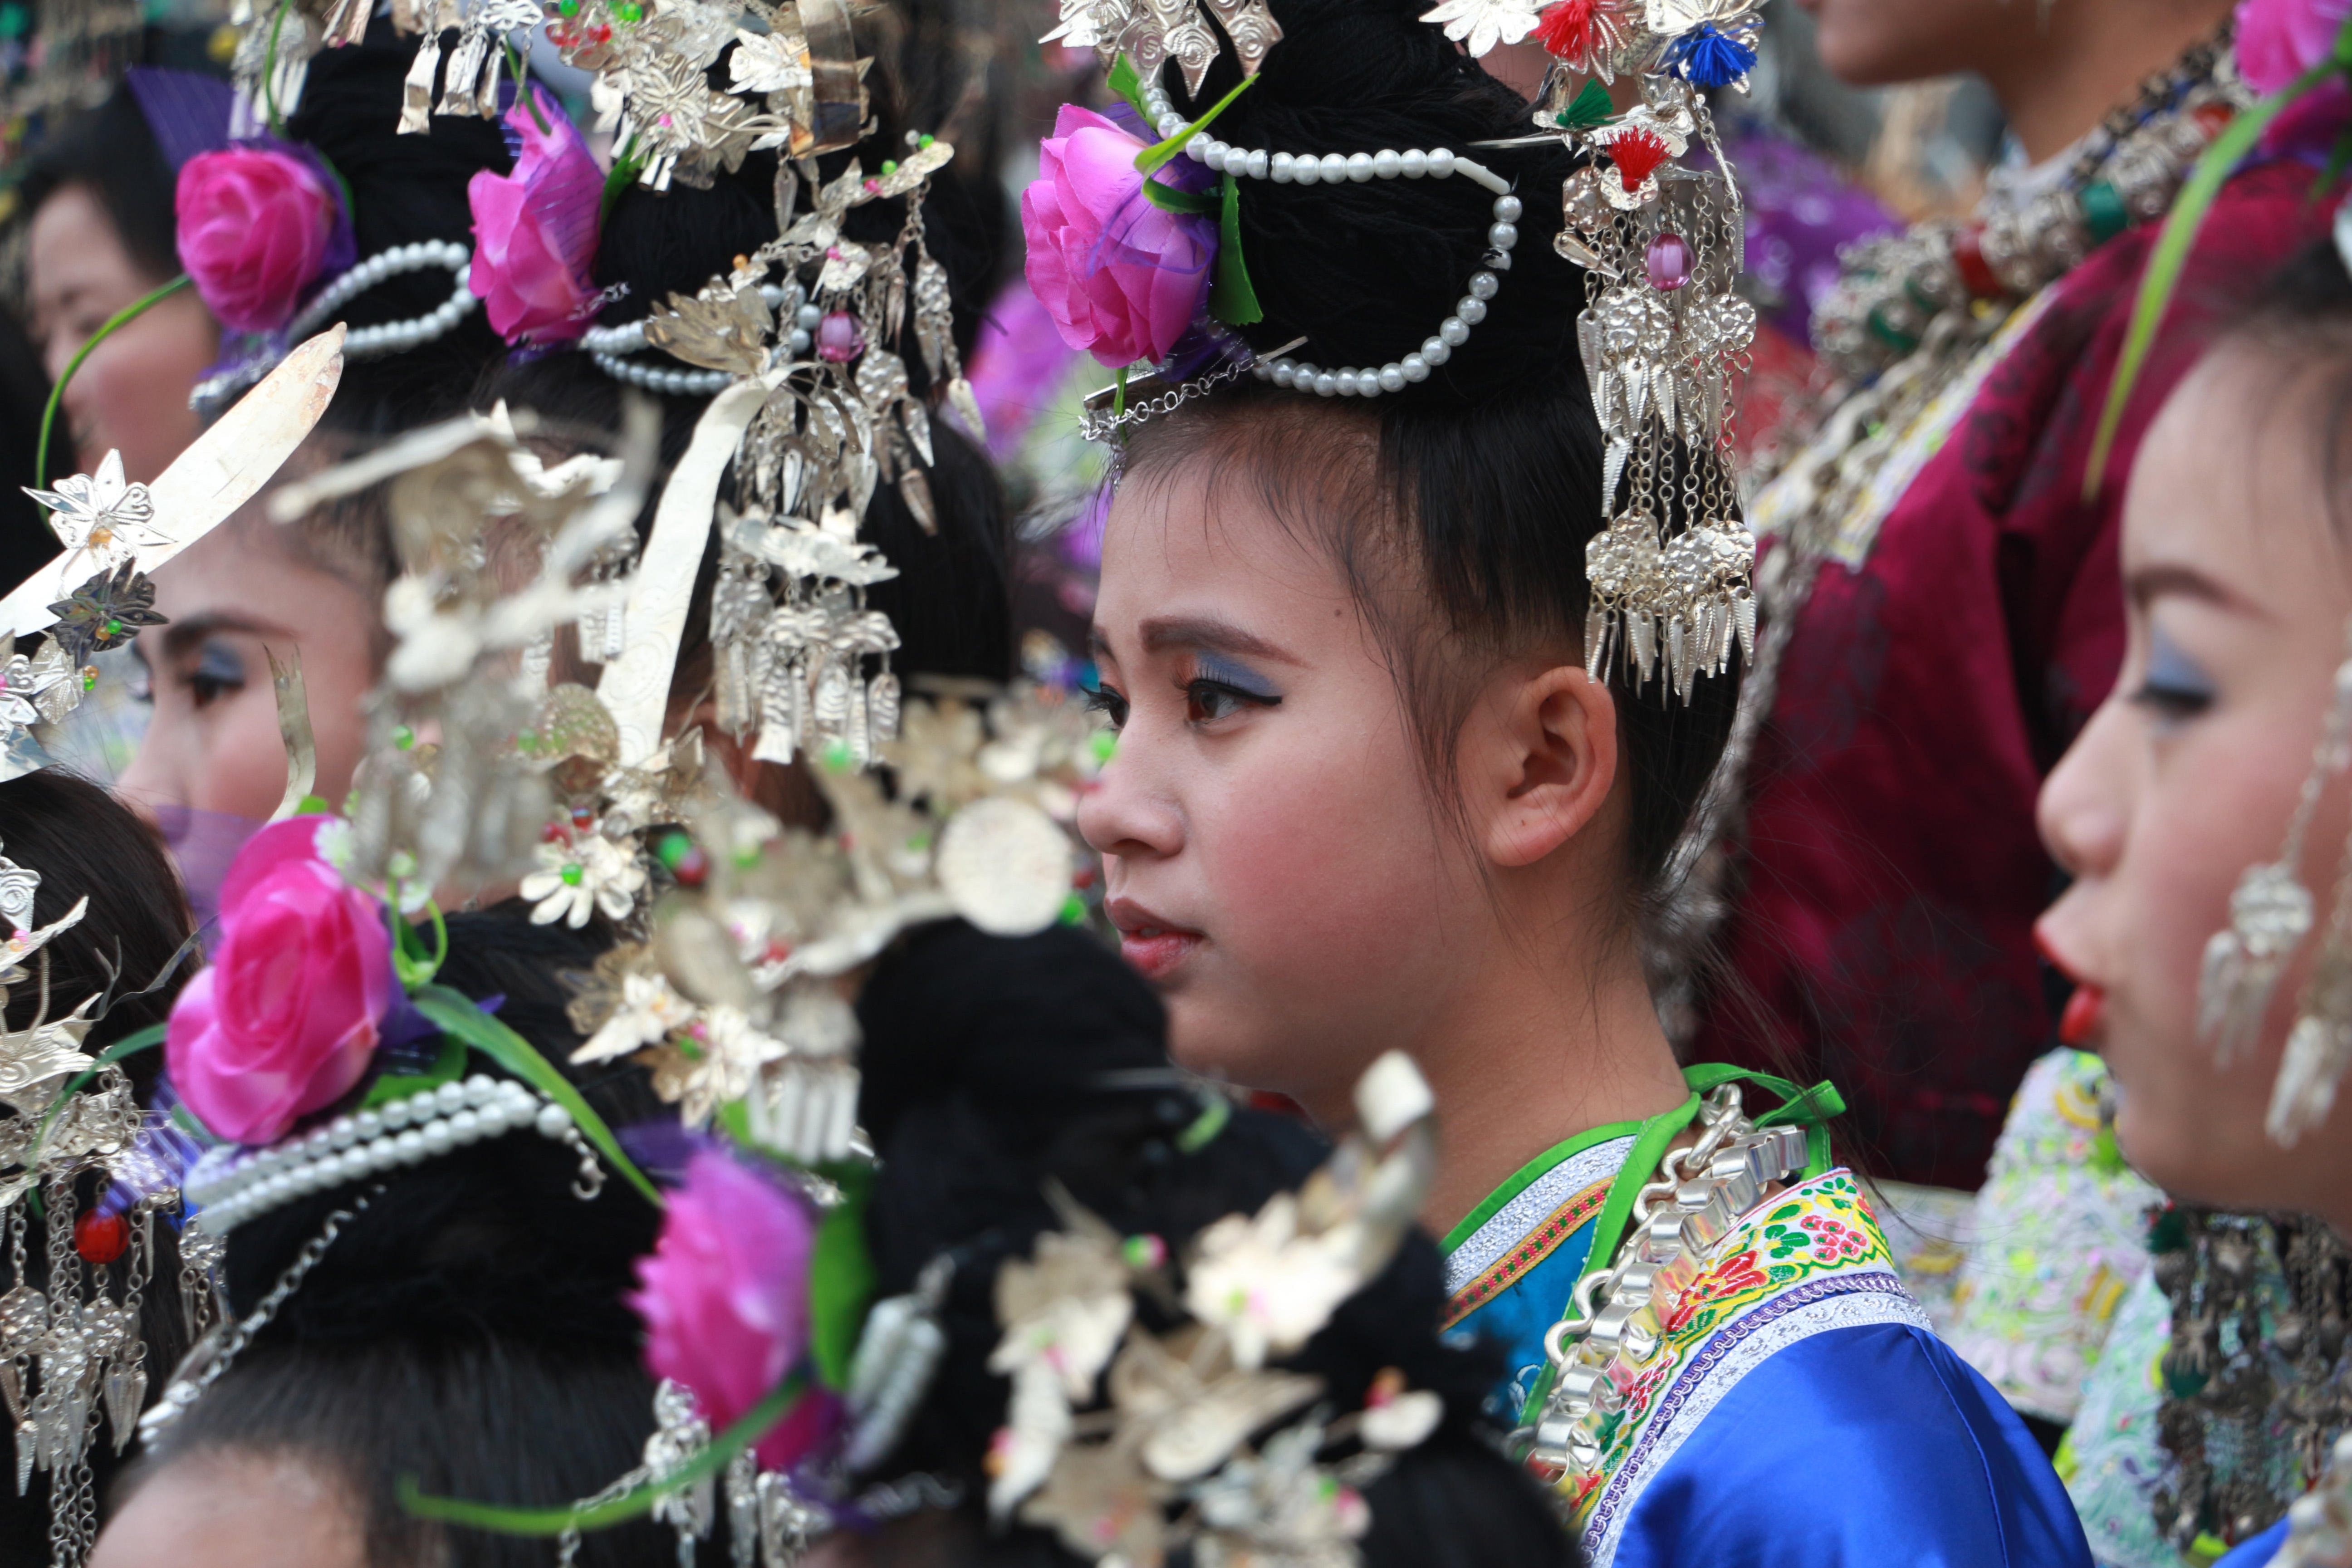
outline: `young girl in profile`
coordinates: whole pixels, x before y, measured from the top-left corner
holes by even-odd
[[[1834,1103],[1722,1068],[1678,1068],[1644,984],[1641,937],[1669,856],[1723,744],[1737,689],[1730,675],[1700,675],[1687,702],[1623,671],[1585,669],[1586,545],[1601,529],[1602,440],[1575,343],[1585,279],[1552,250],[1567,162],[1556,146],[1478,153],[1515,189],[1522,242],[1478,329],[1430,375],[1370,400],[1315,396],[1243,376],[1129,428],[1107,529],[1095,633],[1102,705],[1120,732],[1116,758],[1079,810],[1128,954],[1167,1001],[1174,1054],[1191,1068],[1293,1097],[1327,1128],[1346,1124],[1349,1087],[1382,1051],[1408,1051],[1436,1091],[1445,1153],[1424,1218],[1447,1250],[1450,1326],[1504,1351],[1511,1373],[1496,1396],[1598,1564],[2088,1563],[2087,1547],[2054,1475],[2007,1406],[1928,1331],[1853,1179],[1799,1130]],[[1461,177],[1300,184],[1241,180],[1237,232],[1264,321],[1244,330],[1253,346],[1320,365],[1382,365],[1446,311],[1493,238],[1496,197]],[[1517,136],[1529,110],[1421,17],[1421,0],[1274,0],[1282,37],[1213,131],[1231,148],[1318,153],[1469,147]],[[1228,55],[1188,100],[1175,70],[1162,83],[1189,118],[1240,80]]]

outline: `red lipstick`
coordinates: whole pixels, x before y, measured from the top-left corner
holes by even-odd
[[[1205,939],[1202,932],[1173,925],[1139,903],[1122,897],[1108,900],[1105,911],[1120,932],[1122,955],[1147,979],[1158,984],[1168,981]]]
[[[2103,1025],[2106,999],[2103,989],[2089,983],[2080,983],[2068,1001],[2059,1022],[2058,1033],[2062,1045],[2081,1049],[2096,1034]]]

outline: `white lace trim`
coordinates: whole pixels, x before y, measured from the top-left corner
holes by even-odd
[[[1589,1520],[1584,1545],[1591,1568],[1611,1568],[1626,1521],[1639,1495],[1726,1395],[1748,1373],[1776,1352],[1816,1334],[1835,1330],[1895,1323],[1933,1331],[1925,1311],[1907,1294],[1892,1273],[1874,1272],[1807,1281],[1808,1286],[1843,1285],[1843,1290],[1776,1313],[1770,1310],[1779,1298],[1768,1298],[1726,1323],[1696,1352],[1661,1400],[1675,1407],[1660,1411],[1638,1439],[1633,1453],[1609,1480]],[[1727,1337],[1735,1341],[1709,1365],[1707,1352]]]
[[[1567,1158],[1539,1176],[1453,1250],[1445,1259],[1445,1288],[1449,1296],[1460,1290],[1516,1246],[1576,1193],[1603,1178],[1614,1175],[1622,1166],[1635,1140],[1632,1134],[1599,1142]]]

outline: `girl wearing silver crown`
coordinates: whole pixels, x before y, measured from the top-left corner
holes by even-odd
[[[1031,279],[1070,338],[1109,364],[1166,361],[1150,382],[1123,374],[1094,417],[1121,446],[1095,625],[1103,706],[1121,731],[1118,754],[1079,808],[1129,958],[1160,986],[1184,1065],[1294,1097],[1324,1126],[1350,1126],[1349,1085],[1384,1050],[1407,1052],[1430,1078],[1447,1138],[1423,1220],[1444,1239],[1454,1332],[1503,1348],[1512,1370],[1495,1397],[1595,1563],[2087,1563],[2081,1532],[2049,1467],[1999,1397],[1937,1342],[1895,1276],[1869,1201],[1828,1155],[1835,1090],[1675,1060],[1652,1006],[1642,949],[1674,846],[1721,749],[1755,622],[1723,431],[1729,367],[1748,344],[1753,311],[1736,297],[1737,176],[1691,166],[1715,135],[1705,100],[1751,63],[1755,18],[1741,5],[1555,5],[1540,18],[1556,55],[1639,87],[1627,111],[1556,75],[1533,110],[1465,58],[1537,27],[1534,9],[1499,1],[1222,4],[1194,36],[1070,0],[1062,36],[1121,56],[1111,79],[1132,101],[1104,115],[1066,109],[1024,205]]]

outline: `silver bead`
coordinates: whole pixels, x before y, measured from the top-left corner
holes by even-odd
[[[1160,114],[1156,123],[1161,139],[1165,140],[1173,136],[1184,129],[1186,121],[1171,110]]]
[[[1454,171],[1455,159],[1452,151],[1443,148],[1432,149],[1427,154],[1428,172],[1431,176],[1441,179],[1450,177]]]
[[[1402,392],[1408,379],[1402,366],[1393,363],[1381,368],[1378,375],[1379,385],[1384,392],[1392,393]]]
[[[1348,159],[1345,155],[1335,152],[1324,154],[1319,161],[1321,176],[1325,183],[1337,184],[1349,177]]]
[[[396,1153],[402,1163],[413,1164],[423,1160],[427,1152],[423,1134],[417,1129],[410,1128],[400,1132],[394,1142]]]
[[[1373,160],[1370,154],[1360,152],[1348,155],[1346,162],[1349,178],[1355,183],[1367,183],[1374,177]]]
[[[447,1120],[452,1141],[461,1146],[472,1143],[481,1138],[482,1132],[478,1114],[473,1110],[465,1110],[456,1113]]]
[[[787,340],[788,352],[795,355],[805,353],[809,348],[813,341],[808,331],[796,327],[789,334]]]
[[[453,1081],[437,1086],[433,1094],[434,1103],[439,1111],[446,1114],[463,1109],[467,1101],[466,1090],[461,1083]]]
[[[1486,302],[1473,296],[1466,296],[1457,302],[1455,315],[1464,322],[1472,327],[1484,321],[1486,312]]]
[[[1346,367],[1334,374],[1335,394],[1340,396],[1353,396],[1358,395],[1357,374],[1353,367]]]
[[[1290,184],[1293,179],[1296,161],[1291,153],[1274,153],[1269,161],[1269,176],[1276,184]]]
[[[1226,144],[1212,140],[1202,151],[1199,161],[1213,173],[1223,173],[1225,169]]]
[[[1496,198],[1493,209],[1495,218],[1500,222],[1516,224],[1523,214],[1523,205],[1520,199],[1515,195],[1505,195]]]
[[[1423,355],[1417,353],[1407,354],[1399,364],[1404,380],[1411,383],[1425,382],[1430,374],[1430,368]]]
[[[823,311],[814,304],[803,304],[795,313],[796,326],[813,331],[822,322]]]
[[[1420,352],[1424,361],[1433,366],[1443,364],[1450,354],[1450,346],[1440,337],[1433,335],[1424,341],[1421,347]]]
[[[1444,344],[1450,347],[1458,346],[1465,342],[1469,334],[1469,326],[1458,316],[1450,316],[1441,322],[1438,335]],[[1468,302],[1474,305],[1477,304],[1475,300]]]
[[[1406,178],[1420,179],[1428,174],[1428,156],[1425,152],[1417,149],[1405,152],[1400,157],[1401,174]]]
[[[1382,150],[1372,156],[1372,166],[1374,174],[1382,180],[1398,178],[1402,171],[1402,162],[1399,154],[1393,150]]]

